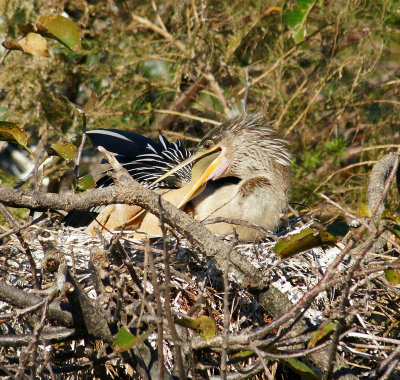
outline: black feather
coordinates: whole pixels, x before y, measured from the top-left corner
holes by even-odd
[[[62,223],[66,226],[75,227],[75,228],[84,227],[88,226],[98,215],[100,210],[105,206],[99,206],[96,213],[96,211],[74,211],[70,212],[62,219]]]
[[[147,152],[147,146],[149,145],[157,149],[158,144],[146,137],[136,133],[114,129],[98,129],[89,131],[85,132],[89,136],[92,143],[95,147],[102,146],[109,151],[122,156],[133,157]]]
[[[86,132],[95,147],[102,146],[107,150],[115,154],[118,162],[125,167],[133,178],[148,187],[153,182],[168,171],[190,156],[190,153],[184,148],[179,140],[175,143],[170,143],[164,136],[160,136],[158,142],[154,142],[148,138],[132,132],[114,130],[99,129]],[[186,167],[181,169],[155,186],[165,188],[176,188],[184,186],[191,179],[191,164]],[[113,184],[113,180],[106,176],[98,181],[98,187],[104,187]]]
[[[155,142],[144,136],[131,132],[112,129],[99,129],[86,132],[95,147],[102,146],[109,152],[114,153],[117,160],[122,166],[126,168],[131,176],[146,187],[155,188],[176,188],[184,186],[191,178],[191,170],[192,164],[188,165],[154,186],[149,186],[161,176],[191,155],[183,146],[180,140],[175,143],[170,143],[164,136],[160,135],[159,140]],[[62,220],[66,226],[81,227],[90,224],[95,218],[104,206],[99,206],[87,212],[71,212]],[[96,183],[96,187],[106,187],[114,184],[113,179],[106,175]],[[106,173],[110,170],[108,170],[102,173]]]

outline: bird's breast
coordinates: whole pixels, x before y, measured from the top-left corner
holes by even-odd
[[[191,205],[194,211],[195,218],[200,221],[217,218],[242,220],[262,227],[269,230],[276,230],[280,222],[281,214],[285,211],[288,201],[287,196],[282,189],[276,189],[268,178],[264,177],[255,177],[245,180],[241,180],[230,178],[213,182],[209,182],[203,192],[191,201]],[[254,240],[263,235],[257,230],[249,227],[241,226],[228,223],[217,223],[206,225],[213,233],[223,234],[232,232],[235,226],[240,240]]]

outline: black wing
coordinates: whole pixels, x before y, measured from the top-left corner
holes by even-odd
[[[184,186],[191,178],[191,171],[192,163],[186,166],[164,180],[159,182],[154,187],[150,184],[192,154],[184,148],[180,140],[175,143],[170,143],[164,136],[160,135],[159,140],[155,142],[144,136],[131,132],[112,129],[98,129],[86,132],[95,147],[102,146],[107,150],[115,154],[117,160],[129,173],[133,178],[145,186],[152,188],[175,188]],[[66,226],[80,227],[86,226],[94,220],[104,206],[100,206],[86,212],[78,211],[69,213],[63,221]],[[106,175],[96,183],[96,187],[104,187],[113,185],[113,179]]]
[[[170,143],[164,136],[160,135],[157,143],[148,138],[132,132],[123,131],[112,129],[98,129],[87,132],[94,146],[102,146],[107,150],[115,154],[117,160],[130,174],[137,181],[148,187],[154,181],[181,162],[190,156],[190,152],[185,149],[179,139],[176,143]],[[169,177],[152,187],[173,188],[183,187],[191,178],[191,165],[187,165]],[[110,177],[106,176],[99,180],[97,186],[102,187],[111,185],[113,181]]]

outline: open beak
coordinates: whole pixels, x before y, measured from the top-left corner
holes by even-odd
[[[224,153],[220,146],[217,145],[212,148],[207,150],[201,149],[196,152],[190,157],[179,164],[152,183],[152,185],[166,178],[178,170],[192,162],[195,162],[192,168],[192,177],[190,183],[179,189],[173,190],[175,196],[179,196],[179,201],[172,202],[179,208],[183,206],[191,199],[199,194],[204,188],[207,181],[211,179],[216,179],[222,175],[227,169],[231,161],[224,156]]]
[[[189,200],[203,191],[206,183],[212,176],[214,171],[220,166],[222,153],[221,151],[216,151],[218,152],[211,153],[199,159],[195,163],[192,168],[192,179],[187,185],[182,188],[183,195],[177,207],[180,208],[186,204]]]

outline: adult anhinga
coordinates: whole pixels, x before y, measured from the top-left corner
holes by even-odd
[[[169,143],[161,136],[158,144],[137,134],[113,130],[98,130],[87,132],[94,145],[101,146],[116,154],[116,158],[130,173],[133,177],[151,188],[165,189],[173,186],[174,190],[158,190],[168,200],[180,208],[190,209],[196,219],[200,221],[217,218],[242,220],[273,231],[278,228],[282,215],[287,209],[291,185],[291,158],[285,143],[270,126],[266,116],[258,114],[243,114],[226,121],[206,134],[193,154],[187,152],[179,143]],[[109,206],[100,218],[100,222],[108,229],[113,229],[130,219],[139,231],[159,234],[159,227],[156,217],[143,214],[136,218],[139,208],[122,206]],[[240,240],[254,240],[263,236],[260,231],[249,226],[216,223],[205,225],[211,232],[222,234],[232,232],[235,227]],[[108,176],[98,182],[98,186],[104,186],[113,183]],[[77,225],[70,218],[68,224]],[[120,215],[121,210],[131,210]]]

